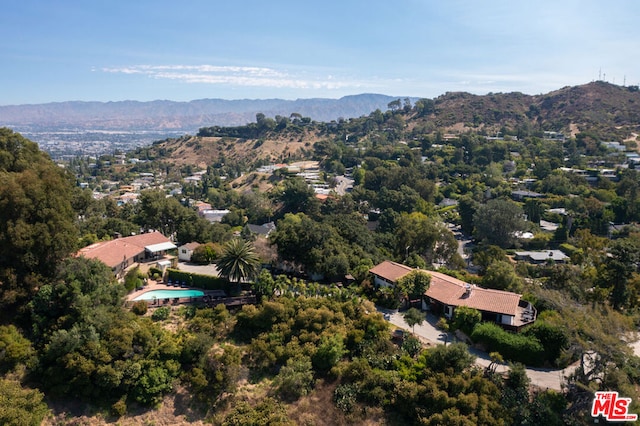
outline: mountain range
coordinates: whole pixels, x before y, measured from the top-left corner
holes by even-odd
[[[290,100],[276,99],[255,100],[247,99],[238,100],[204,99],[182,102],[163,100],[144,102],[132,101],[98,102],[71,101],[54,103],[0,106],[0,127],[4,126],[19,129],[56,131],[65,130],[151,130],[155,131],[166,130],[192,132],[204,126],[239,126],[255,121],[257,112],[269,117],[282,116],[289,117],[293,112],[314,120],[327,122],[341,118],[351,118],[369,114],[377,109],[386,110],[390,102],[405,98],[376,94],[358,94],[337,99],[319,98]]]
[[[361,117],[379,109],[384,112],[392,108],[406,108],[406,100],[414,104],[420,99],[413,97],[397,97],[379,94],[358,94],[335,99],[319,98],[288,100],[278,99],[250,100],[203,99],[184,102],[162,100],[143,102],[136,101],[94,102],[73,101],[41,104],[0,106],[0,127],[9,127],[21,132],[136,131],[164,132],[168,134],[192,134],[203,127],[218,126],[242,126],[256,121],[256,114],[261,113],[268,117],[299,115],[320,122]],[[600,80],[582,85],[565,87],[545,94],[529,95],[518,92],[477,95],[464,92],[448,92],[432,100],[427,100],[428,113],[417,121],[427,120],[430,126],[444,130],[454,127],[458,129],[494,131],[504,126],[515,128],[525,127],[564,132],[594,131],[602,136],[624,139],[640,132],[640,92],[637,86],[618,86]]]

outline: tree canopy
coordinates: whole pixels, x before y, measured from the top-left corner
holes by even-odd
[[[526,230],[526,225],[522,208],[517,204],[509,200],[503,199],[493,199],[484,204],[480,205],[475,212],[473,221],[475,228],[474,234],[476,238],[488,244],[492,244],[504,248],[512,247],[515,243],[517,239],[517,233],[522,232]]]
[[[33,294],[38,285],[36,276],[49,277],[53,275],[59,261],[69,255],[76,247],[78,234],[71,202],[71,180],[64,170],[52,163],[47,156],[39,151],[34,143],[7,129],[0,129],[0,283],[0,303],[6,306],[21,302]]]

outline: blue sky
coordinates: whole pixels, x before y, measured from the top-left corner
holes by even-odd
[[[615,84],[638,84],[640,80],[640,2],[633,0],[605,1],[599,0],[486,0],[482,1],[444,0],[341,0],[304,1],[192,0],[95,0],[4,0],[0,20],[0,105],[40,103],[71,100],[104,101],[168,99],[182,101],[205,98],[234,99],[336,97],[361,93],[380,93],[396,96],[436,97],[448,91],[466,91],[477,94],[518,91],[530,94],[545,93],[565,86],[588,83],[601,77]]]

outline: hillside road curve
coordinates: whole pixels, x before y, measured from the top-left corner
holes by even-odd
[[[526,371],[532,385],[536,386],[542,389],[550,389],[558,391],[562,391],[562,385],[565,381],[565,377],[574,371],[577,363],[564,369],[552,369],[527,367]],[[453,337],[453,333],[447,335],[435,327],[438,319],[435,315],[427,312],[425,321],[420,325],[415,326],[415,335],[430,344],[444,344],[448,339],[449,343]],[[388,321],[395,326],[410,331],[413,331],[404,320],[402,313],[386,311],[380,308],[380,312],[389,314]],[[476,364],[481,367],[487,367],[491,362],[488,354],[477,349],[469,347],[469,351],[476,356]],[[506,372],[510,368],[505,364],[501,364],[496,368],[496,372]]]

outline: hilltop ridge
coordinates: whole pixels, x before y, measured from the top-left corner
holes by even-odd
[[[163,157],[168,163],[200,165],[232,160],[247,164],[258,162],[274,162],[302,159],[311,146],[322,140],[349,137],[349,144],[362,147],[383,143],[388,140],[416,141],[437,133],[452,135],[473,132],[490,136],[505,132],[517,138],[536,134],[541,137],[545,131],[560,132],[567,136],[574,136],[579,133],[591,134],[607,140],[634,140],[640,132],[640,93],[633,87],[622,87],[603,82],[594,82],[582,86],[566,87],[547,94],[533,96],[517,93],[478,95],[462,92],[448,92],[435,99],[421,99],[410,105],[396,99],[384,113],[378,109],[365,116],[326,123],[312,121],[307,117],[271,119],[261,114],[261,122],[235,127],[214,126],[201,128],[197,135],[159,141],[143,151],[151,158]]]

